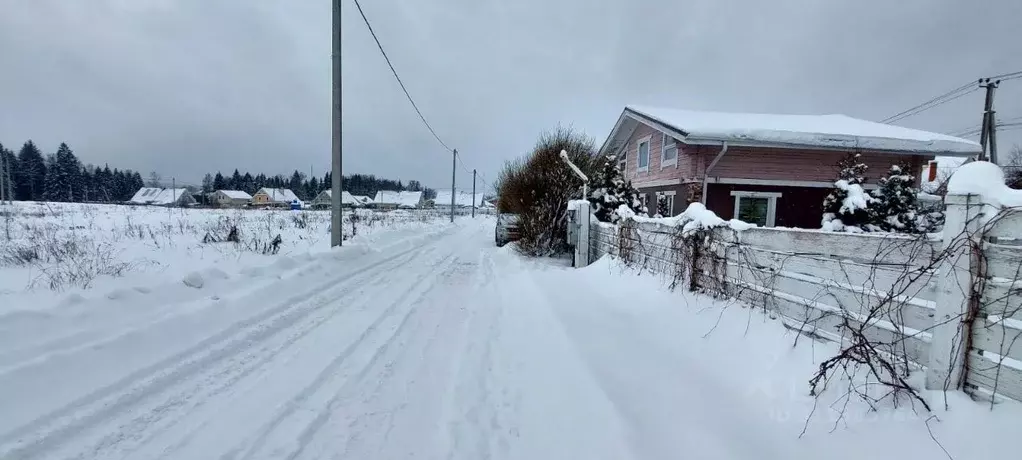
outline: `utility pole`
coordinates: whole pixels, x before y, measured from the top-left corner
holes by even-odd
[[[994,163],[997,163],[996,140],[995,135],[996,130],[995,113],[993,109],[993,102],[995,89],[999,86],[1000,80],[991,82],[989,78],[980,80],[980,87],[985,88],[986,92],[980,141],[982,150],[979,160],[988,160]]]
[[[477,173],[476,169],[473,169],[473,177],[472,200],[472,218],[475,218],[476,206],[475,197],[476,199],[476,177]]]
[[[332,70],[332,147],[331,192],[331,246],[343,246],[342,229],[342,181],[341,114],[342,100],[341,89],[342,84],[341,67],[341,0],[333,0]]]
[[[456,190],[455,189],[456,170],[457,160],[457,151],[455,148],[452,152],[452,174],[451,199],[450,220],[453,224],[454,219],[455,197]]]
[[[6,182],[7,174],[7,168],[6,164],[7,156],[1,148],[0,151],[0,204],[4,204],[7,199],[7,195],[6,197],[8,187]]]

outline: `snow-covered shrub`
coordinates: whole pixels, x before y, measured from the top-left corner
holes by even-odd
[[[596,219],[603,222],[616,223],[621,217],[617,210],[624,205],[632,214],[645,215],[649,212],[639,198],[638,193],[624,177],[617,165],[617,161],[614,155],[608,155],[602,159],[604,166],[589,198]]]
[[[903,233],[919,233],[919,216],[917,198],[919,191],[913,187],[914,179],[911,175],[905,173],[906,167],[897,165],[892,165],[886,177],[879,179],[879,187],[871,192],[873,200],[869,208],[872,224],[883,231]]]
[[[868,168],[861,160],[861,153],[850,153],[839,162],[839,178],[835,183],[835,187],[823,201],[823,210],[822,229],[829,231],[841,231],[854,232],[871,231],[875,229],[871,221],[870,207],[873,201],[873,197],[866,193],[862,185],[866,180],[865,174]]]
[[[503,213],[513,213],[519,216],[519,250],[525,254],[536,256],[547,256],[567,251],[566,229],[568,201],[581,196],[582,182],[568,167],[560,157],[561,150],[565,150],[570,160],[589,177],[598,177],[600,165],[596,160],[596,149],[591,138],[567,128],[560,128],[542,135],[531,153],[525,157],[507,163],[497,179],[496,188],[499,194],[498,209]]]

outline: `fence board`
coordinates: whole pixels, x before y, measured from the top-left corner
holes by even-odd
[[[1015,240],[1021,237],[1019,229],[1022,229],[1022,211],[1015,209],[1003,209],[998,215],[993,223],[983,235],[988,238],[1001,238],[1011,240]]]
[[[885,293],[893,291],[902,295],[932,302],[937,300],[936,284],[933,279],[934,275],[932,271],[914,267],[886,267],[824,257],[766,250],[749,246],[727,245],[725,249],[729,260],[734,263],[766,267],[813,276],[824,276],[844,285],[859,286]]]
[[[973,331],[972,347],[1022,361],[1022,329],[1017,329],[1002,321],[995,323],[981,318],[977,318]]]
[[[747,285],[747,289],[741,289],[734,293],[735,297],[747,303],[775,312],[783,317],[787,326],[805,334],[818,336],[837,343],[842,343],[848,338],[842,334],[844,320],[840,311],[822,310],[815,308],[812,302],[794,300],[768,292],[757,290],[755,286]],[[876,343],[895,344],[895,348],[887,351],[899,355],[903,354],[911,361],[924,366],[928,361],[929,353],[928,335],[924,334],[906,336],[876,323],[863,329],[863,336]],[[849,323],[856,327],[863,323],[854,318],[849,318]],[[733,280],[737,285],[742,282]]]
[[[1022,371],[1007,365],[1003,365],[973,350],[969,352],[969,363],[967,371],[967,382],[982,387],[997,394],[1011,398],[1018,401],[1022,401]]]
[[[880,304],[885,295],[875,291],[871,292],[861,288],[857,291],[822,278],[780,271],[772,272],[741,266],[729,265],[727,272],[728,277],[758,286],[762,289],[768,289],[804,299],[806,303],[812,303],[818,309],[844,310],[861,317],[868,315],[868,309]],[[935,309],[920,304],[920,300],[904,299],[893,301],[884,307],[883,311],[874,316],[878,319],[901,325],[913,330],[908,332],[927,331],[934,324]]]
[[[1012,280],[1022,278],[1022,247],[984,242],[984,252],[986,259],[986,272],[987,276]]]
[[[833,257],[871,264],[926,266],[939,251],[939,244],[933,241],[889,234],[881,235],[837,233],[819,231],[767,228],[755,228],[736,233],[728,229],[718,229],[714,231],[716,240],[747,245],[780,252],[792,252],[793,248],[797,248],[799,253]]]
[[[1001,317],[1010,318],[1018,321],[1022,321],[1022,284],[1016,284],[1016,282],[1000,282],[991,280],[987,280],[982,294],[980,311],[986,315],[996,315]]]

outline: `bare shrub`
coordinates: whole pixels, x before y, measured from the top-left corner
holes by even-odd
[[[566,151],[570,159],[586,174],[592,177],[596,176],[599,170],[594,143],[591,138],[570,128],[560,127],[542,135],[531,153],[526,157],[508,162],[498,177],[496,187],[500,196],[498,207],[501,212],[519,214],[520,250],[525,254],[535,256],[548,256],[567,251],[566,230],[567,201],[581,198],[581,181],[563,162],[559,155],[562,150]]]

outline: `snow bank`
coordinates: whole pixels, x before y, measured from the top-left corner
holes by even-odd
[[[727,227],[737,231],[743,231],[756,227],[756,225],[733,219],[726,221],[707,209],[702,203],[694,202],[688,206],[684,212],[676,216],[664,218],[654,218],[638,216],[625,205],[621,205],[618,209],[618,215],[625,219],[630,219],[642,223],[651,223],[674,227],[682,226],[683,235],[696,231],[720,227]]]
[[[1003,171],[998,165],[984,161],[974,161],[961,166],[951,177],[948,183],[947,190],[949,194],[968,194],[979,195],[986,206],[981,220],[984,224],[1004,208],[1022,206],[1022,190],[1011,189],[1005,184]]]

